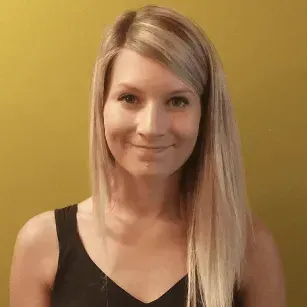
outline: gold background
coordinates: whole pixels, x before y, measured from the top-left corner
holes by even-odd
[[[146,1],[115,0],[111,1],[79,0],[0,0],[0,195],[1,219],[0,306],[8,306],[8,280],[13,247],[17,232],[28,218],[43,211],[71,204],[89,196],[88,157],[88,128],[90,84],[92,70],[103,28],[125,9],[144,5]],[[307,0],[284,1],[280,0],[252,1],[234,0],[174,1],[156,1],[155,3],[173,7],[191,17],[203,27],[216,46],[222,59],[229,81],[241,133],[244,158],[247,171],[248,190],[252,207],[271,229],[278,243],[285,270],[288,301],[289,307],[304,306],[307,280],[307,236],[306,232],[307,198],[307,137],[307,90]]]

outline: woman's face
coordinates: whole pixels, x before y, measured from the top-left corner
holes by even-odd
[[[124,48],[114,62],[109,81],[107,95],[104,110],[105,137],[109,148],[117,164],[133,176],[161,176],[166,177],[179,170],[192,153],[197,139],[201,112],[200,98],[193,89],[170,71],[154,60],[144,57],[133,51]]]

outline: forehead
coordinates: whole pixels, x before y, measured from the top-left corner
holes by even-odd
[[[144,88],[150,87],[151,89],[170,90],[187,89],[195,91],[191,87],[169,69],[165,67],[157,61],[147,57],[143,56],[132,50],[126,49],[122,49],[119,53],[114,62],[112,68],[110,78],[110,87],[118,85],[116,84],[127,83]]]

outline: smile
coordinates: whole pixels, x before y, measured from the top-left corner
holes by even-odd
[[[141,150],[141,151],[148,152],[157,153],[162,152],[166,150],[171,147],[171,145],[169,146],[145,146],[132,144],[132,146],[133,146]]]

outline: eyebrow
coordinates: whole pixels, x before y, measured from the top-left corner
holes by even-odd
[[[130,84],[125,82],[122,82],[117,85],[119,87],[123,87],[129,90],[139,93],[145,93],[142,90]],[[181,89],[175,90],[169,93],[171,95],[175,95],[187,93],[194,95],[194,96],[198,94],[196,93],[190,89],[186,88],[185,89]]]

